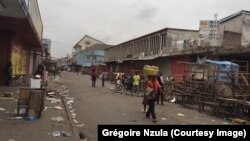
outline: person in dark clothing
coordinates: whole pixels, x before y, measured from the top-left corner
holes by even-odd
[[[6,74],[7,78],[6,83],[7,86],[10,86],[12,79],[12,63],[10,62],[8,62],[6,66]]]
[[[80,66],[76,66],[76,72],[78,76],[80,70]]]
[[[97,75],[96,72],[97,74],[96,70],[97,71],[95,66],[94,66],[91,71],[91,75],[92,87],[96,88],[95,87],[96,83],[96,79]]]
[[[102,87],[105,87],[105,81],[107,78],[107,72],[106,71],[102,71],[104,72],[100,75],[100,79],[102,80]]]
[[[164,96],[163,89],[164,91],[164,87],[163,76],[161,72],[159,72],[159,76],[158,74],[157,79],[158,83],[159,81],[160,87],[157,94],[157,103],[158,105],[160,100],[161,101],[161,105],[163,105]]]

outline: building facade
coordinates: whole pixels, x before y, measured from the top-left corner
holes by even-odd
[[[13,77],[20,75],[28,75],[32,73],[40,54],[39,52],[42,52],[42,47],[41,43],[43,30],[43,26],[38,4],[36,0],[1,0],[0,3],[0,46],[0,57],[1,55],[0,62],[0,84],[3,84],[6,79],[6,66],[10,61],[12,65],[12,73]]]

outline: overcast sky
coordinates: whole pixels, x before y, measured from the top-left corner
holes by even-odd
[[[115,45],[140,36],[168,27],[176,28],[193,29],[199,30],[199,20],[211,20],[215,19],[213,14],[218,13],[218,19],[220,19],[242,10],[250,10],[250,0],[38,0],[39,7],[43,22],[43,38],[50,38],[52,41],[52,47],[51,51],[53,57],[64,57],[68,53],[72,53],[72,48],[84,35],[88,35],[107,44]]]

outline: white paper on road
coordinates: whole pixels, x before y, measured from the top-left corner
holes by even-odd
[[[82,127],[86,125],[84,124],[80,124],[76,125],[78,127]]]
[[[163,121],[168,120],[164,117],[162,117],[161,120],[165,120]]]
[[[76,124],[80,123],[75,119],[73,119],[73,122]]]
[[[46,97],[46,100],[51,101],[51,104],[56,103],[61,103],[61,100],[59,99],[54,98],[50,98]]]
[[[60,106],[54,106],[54,109],[58,110],[62,110],[64,109]]]
[[[10,120],[16,120],[23,119],[23,117],[10,117],[6,119]]]
[[[174,96],[173,99],[172,99],[169,101],[173,103],[177,100],[176,99]]]
[[[54,121],[60,122],[64,121],[64,118],[63,118],[59,116],[57,117],[52,117],[51,120]]]
[[[72,118],[75,118],[77,114],[73,113],[72,114]]]
[[[0,107],[0,111],[5,111],[7,109],[1,108]]]
[[[74,100],[72,99],[68,101],[67,100],[67,104],[75,103],[74,102]]]
[[[177,115],[182,117],[186,116],[184,114],[180,113],[179,113]]]
[[[48,92],[48,95],[54,95],[56,93],[52,92]]]

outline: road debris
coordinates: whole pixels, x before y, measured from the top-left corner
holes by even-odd
[[[0,108],[0,111],[6,111],[6,109],[2,108]]]
[[[75,119],[73,119],[73,121],[75,124],[79,124],[79,122]]]
[[[168,120],[164,117],[162,117],[161,120],[165,120],[163,121]]]
[[[169,101],[173,103],[176,101],[176,97],[175,96],[170,100]]]
[[[86,125],[84,124],[78,124],[76,126],[78,127],[82,127]]]
[[[180,113],[179,113],[177,115],[182,117],[186,116],[184,114]]]
[[[63,120],[65,119],[59,116],[57,117],[52,117],[51,120],[59,122],[65,121]]]
[[[48,98],[48,97],[45,99],[51,102],[51,104],[56,103],[61,103],[61,100],[60,99],[52,98]]]
[[[54,106],[54,109],[58,110],[62,110],[64,109],[60,106]]]
[[[10,117],[6,119],[10,120],[16,120],[23,119],[23,117]]]

